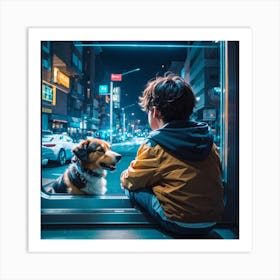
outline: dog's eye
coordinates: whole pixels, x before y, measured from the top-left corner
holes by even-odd
[[[105,153],[105,151],[103,147],[99,146],[96,150],[96,151],[101,153]]]

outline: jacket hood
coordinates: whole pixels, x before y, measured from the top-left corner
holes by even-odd
[[[197,161],[205,159],[209,154],[211,150],[213,143],[213,137],[211,128],[207,124],[202,122],[188,121],[174,121],[166,124],[159,129],[152,131],[147,138],[155,142],[178,158],[189,161]]]

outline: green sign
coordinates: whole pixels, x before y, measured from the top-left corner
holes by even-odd
[[[108,85],[99,85],[99,95],[108,95]]]

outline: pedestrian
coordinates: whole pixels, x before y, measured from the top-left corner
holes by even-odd
[[[138,150],[136,157],[130,164],[128,168],[121,173],[121,185],[133,204],[146,212],[153,219],[157,222],[161,229],[177,237],[190,236],[209,233],[217,222],[221,220],[223,211],[223,193],[221,161],[219,156],[217,147],[213,142],[212,130],[206,123],[190,120],[196,101],[195,96],[190,86],[180,77],[174,74],[167,73],[164,77],[158,77],[148,82],[139,103],[142,108],[148,115],[148,121],[152,131]]]

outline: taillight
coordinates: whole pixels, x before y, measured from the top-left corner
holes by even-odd
[[[55,147],[57,145],[55,144],[43,144],[43,146],[48,147]]]

